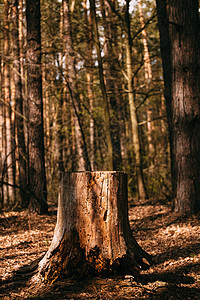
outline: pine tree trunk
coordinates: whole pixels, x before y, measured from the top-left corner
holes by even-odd
[[[19,159],[18,161],[19,167],[19,180],[21,189],[20,190],[21,206],[25,208],[28,204],[27,184],[26,167],[26,150],[25,146],[24,127],[23,99],[22,92],[21,70],[20,65],[20,60],[19,37],[19,21],[18,1],[13,0],[12,3],[12,23],[13,27],[12,31],[13,45],[13,75],[15,87],[15,109],[16,113],[15,118],[16,118],[17,136],[17,143]]]
[[[199,31],[200,27],[199,14],[199,8],[198,1],[192,1],[186,0],[180,3],[170,2],[169,21],[174,25],[170,25],[170,31],[172,43],[172,50],[171,54],[172,62],[172,67],[175,71],[172,76],[172,99],[173,121],[173,142],[174,164],[174,173],[176,185],[175,189],[176,193],[175,198],[175,210],[183,213],[200,211],[200,162],[199,158],[200,150],[200,41],[200,36]]]
[[[63,117],[63,97],[61,94],[59,101],[57,111],[57,130],[56,134],[57,150],[58,169],[59,173],[62,172],[64,172],[64,159],[63,155],[64,149],[64,134]]]
[[[13,183],[12,152],[12,143],[11,138],[12,140],[11,123],[11,102],[10,79],[10,50],[9,29],[10,29],[9,24],[9,1],[5,0],[4,1],[4,16],[3,14],[4,22],[4,29],[3,33],[4,41],[4,47],[3,51],[4,57],[4,86],[5,116],[4,114],[5,120],[5,125],[4,123],[5,129],[5,168],[7,175],[7,182],[12,185]],[[5,202],[6,200],[8,205],[13,199],[14,194],[13,191],[13,187],[9,186],[7,186],[7,195],[5,198]]]
[[[69,0],[63,0],[63,15],[64,19],[63,24],[64,36],[63,34],[65,52],[66,72],[65,77],[71,100],[72,105],[74,110],[74,116],[76,131],[76,139],[78,159],[78,170],[81,171],[91,170],[90,162],[89,160],[86,142],[85,135],[83,130],[83,126],[79,111],[80,102],[78,89],[77,84],[75,65],[75,58],[72,40],[71,33],[71,22],[70,13]]]
[[[152,71],[150,58],[148,46],[147,41],[147,35],[146,31],[144,27],[145,27],[144,19],[142,9],[142,4],[141,0],[138,0],[138,4],[140,20],[142,31],[144,52],[144,59],[145,79],[145,84],[147,92],[148,92],[149,85],[151,80],[152,80]],[[153,157],[154,147],[152,141],[152,126],[153,128],[151,121],[152,112],[151,110],[149,101],[148,100],[147,113],[147,134],[148,146],[149,166],[151,167],[153,164]]]
[[[95,128],[93,109],[94,111],[94,95],[92,86],[93,84],[93,77],[91,73],[92,72],[88,72],[86,76],[87,80],[87,88],[89,101],[90,115],[90,156],[91,170],[94,171],[95,169],[95,155],[94,134],[94,126]]]
[[[145,200],[147,197],[145,185],[143,175],[142,165],[141,148],[139,137],[139,129],[137,116],[134,95],[133,80],[132,69],[133,71],[132,62],[132,46],[131,31],[130,27],[129,6],[129,2],[127,2],[126,7],[126,24],[127,28],[126,45],[126,61],[127,75],[128,91],[128,95],[130,111],[131,122],[132,136],[133,145],[135,156],[135,161],[137,178],[138,186],[138,195],[140,200]]]
[[[110,115],[108,99],[105,83],[104,77],[104,73],[102,60],[100,43],[99,38],[98,26],[96,12],[95,4],[95,0],[90,0],[90,9],[93,25],[95,43],[97,55],[98,67],[100,84],[103,102],[104,112],[105,128],[105,132],[107,147],[107,154],[105,158],[106,164],[106,169],[109,170],[113,170],[113,147],[111,137]]]
[[[200,71],[199,67],[200,63],[200,39],[199,28],[200,24],[198,11],[199,7],[198,0],[170,1],[161,0],[157,2],[158,20],[161,42],[161,50],[163,65],[163,69],[165,88],[165,95],[168,118],[171,147],[172,173],[174,190],[175,206],[175,210],[183,213],[196,213],[200,211],[200,162],[199,158],[200,148],[200,84]]]
[[[41,39],[40,16],[40,1],[29,0],[26,4],[27,34],[27,51],[26,55],[27,63],[27,74],[29,113],[29,144],[28,142],[29,150],[29,187],[30,191],[29,197],[30,199],[29,210],[40,214],[42,213],[46,213],[48,209],[47,201],[46,178],[45,170],[44,147],[43,115],[42,88],[42,80],[41,57]]]
[[[106,39],[105,40],[104,50],[105,72],[105,80],[106,86],[108,93],[109,106],[110,112],[110,125],[111,137],[113,152],[113,169],[117,171],[123,170],[122,169],[121,141],[120,135],[119,110],[117,99],[119,87],[118,86],[119,81],[118,80],[117,63],[118,58],[114,50],[113,43],[117,41],[117,35],[116,17],[113,13],[109,5],[105,0],[101,0],[100,3],[101,10],[103,21],[103,25]],[[115,5],[114,1],[112,5]]]
[[[140,20],[142,31],[144,52],[144,60],[145,74],[145,78],[147,81],[147,82],[152,79],[152,72],[150,58],[148,47],[147,40],[147,36],[146,31],[144,27],[145,27],[144,19],[142,11],[142,5],[141,0],[138,0],[138,4]]]
[[[90,15],[89,10],[87,7],[87,0],[84,0],[83,6],[84,8],[84,18],[86,26],[85,31],[86,40],[87,44],[86,54],[84,55],[87,55],[86,66],[85,65],[86,70],[87,88],[88,98],[89,102],[90,116],[90,158],[91,170],[94,171],[95,169],[95,153],[94,136],[94,132],[95,126],[93,113],[94,105],[94,89],[93,84],[94,86],[93,77],[93,69],[94,65],[93,60],[93,51],[94,43],[92,39],[92,24],[91,13]],[[87,67],[88,62],[89,60],[90,67]]]
[[[134,95],[132,81],[132,69],[130,46],[127,40],[126,51],[127,68],[128,84],[128,96],[130,109],[131,123],[132,135],[133,145],[135,156],[135,160],[136,170],[138,185],[138,195],[140,200],[145,200],[147,197],[146,193],[145,188],[142,170],[141,150],[140,147],[139,134],[138,123],[134,99]]]
[[[3,156],[3,131],[4,123],[3,104],[0,100],[0,177],[2,181],[3,177],[2,179],[3,164],[4,159]],[[0,97],[2,97],[2,91],[3,73],[3,61],[0,57]],[[1,183],[0,188],[0,211],[3,207],[4,202],[3,199],[3,183]],[[2,41],[0,41],[0,50],[2,51],[3,46],[2,45]]]
[[[39,264],[38,274],[39,278],[47,282],[53,282],[61,276],[65,276],[69,277],[73,275],[80,277],[90,274],[94,275],[123,274],[132,274],[137,277],[141,268],[147,268],[151,262],[151,258],[137,243],[132,234],[129,223],[128,218],[127,181],[127,176],[124,172],[84,172],[66,173],[62,174],[62,178],[59,196],[57,222],[52,243],[48,251]]]

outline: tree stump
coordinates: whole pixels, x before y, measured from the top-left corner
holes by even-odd
[[[62,176],[58,204],[57,223],[55,229],[54,236],[50,247],[44,258],[40,261],[38,269],[38,276],[46,282],[53,282],[61,276],[84,276],[88,274],[97,275],[122,274],[131,274],[135,276],[139,275],[140,269],[148,267],[151,262],[151,256],[146,253],[138,244],[134,238],[131,231],[128,218],[127,177],[126,173],[120,172],[105,172],[85,172],[63,173]]]

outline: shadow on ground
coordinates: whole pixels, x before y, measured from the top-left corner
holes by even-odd
[[[148,299],[152,300],[175,299],[200,299],[200,277],[199,273],[200,239],[196,238],[200,235],[200,222],[198,218],[190,217],[182,218],[171,211],[171,206],[164,202],[160,201],[156,202],[148,201],[149,202],[131,208],[130,212],[131,222],[131,227],[136,229],[137,239],[140,240],[142,247],[150,253],[154,253],[153,260],[154,264],[148,271],[141,271],[140,282],[136,282],[132,276],[117,276],[109,278],[85,278],[81,280],[71,279],[64,279],[56,282],[52,285],[44,285],[39,289],[37,285],[33,285],[30,280],[33,274],[37,270],[33,270],[29,273],[16,275],[9,279],[0,281],[0,299],[10,300],[33,299],[43,300],[92,299],[122,299]],[[48,240],[50,230],[53,230],[56,220],[56,209],[50,211],[49,216],[28,216],[26,211],[22,214],[0,218],[0,234],[2,233],[2,241],[6,240],[6,236],[13,239],[14,244],[12,247],[7,243],[1,245],[0,250],[6,252],[0,257],[0,262],[2,269],[8,266],[14,268],[16,264],[24,265],[28,263],[33,253],[37,259],[40,260],[39,256],[46,251],[45,245],[44,241]],[[188,230],[188,235],[186,241],[181,234],[173,237],[174,244],[170,244],[172,236],[158,236],[157,233],[160,232],[168,226],[175,225],[174,228],[180,224],[184,224],[185,227],[190,226],[191,230]],[[27,240],[21,235],[17,235],[26,231],[30,234],[35,230],[38,235],[28,235]],[[40,236],[40,242],[36,248],[39,237],[38,232],[42,233]],[[192,230],[194,225],[196,231]]]

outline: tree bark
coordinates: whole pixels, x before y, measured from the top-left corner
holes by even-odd
[[[135,161],[137,178],[138,186],[138,195],[140,200],[145,200],[147,197],[145,185],[143,175],[142,166],[141,147],[139,137],[139,131],[138,122],[135,103],[134,96],[133,80],[132,69],[133,71],[132,62],[132,48],[131,33],[130,29],[129,8],[129,1],[127,1],[126,8],[126,23],[127,27],[126,48],[126,65],[127,71],[128,91],[128,95],[130,111],[131,122],[132,136],[134,150],[135,156]]]
[[[85,172],[63,173],[62,178],[59,197],[58,206],[57,222],[52,243],[48,251],[44,257],[40,262],[37,276],[41,279],[47,282],[53,282],[61,276],[84,276],[88,274],[96,275],[117,274],[132,274],[137,277],[141,268],[147,268],[151,262],[151,258],[138,244],[134,238],[131,231],[128,219],[127,178],[126,173],[114,172]]]
[[[170,150],[171,168],[172,180],[173,194],[175,194],[174,188],[175,184],[173,170],[173,155],[172,150],[173,146],[172,139],[172,99],[172,76],[171,69],[172,71],[171,58],[171,41],[169,35],[169,26],[167,14],[166,0],[158,0],[156,2],[158,18],[158,24],[160,35],[160,43],[162,62],[163,69],[164,87],[164,92],[166,109],[168,122],[169,142],[170,146]]]
[[[11,113],[11,102],[10,79],[10,73],[11,75],[10,68],[10,51],[9,30],[10,30],[9,25],[9,8],[10,4],[8,0],[4,0],[4,32],[3,30],[4,38],[4,50],[3,48],[4,56],[4,86],[5,116],[4,114],[5,120],[5,160],[4,164],[6,168],[5,169],[7,173],[7,180],[9,184],[13,185],[14,181],[13,170],[12,142]],[[6,200],[8,205],[13,203],[14,191],[12,186],[8,186],[6,187],[7,191],[7,196],[5,193],[5,202]]]
[[[22,85],[21,76],[20,59],[19,36],[19,18],[18,1],[14,0],[12,3],[12,23],[13,27],[12,31],[13,45],[13,77],[15,85],[15,105],[16,117],[15,115],[16,120],[17,136],[17,143],[19,159],[18,163],[19,165],[19,180],[21,189],[20,190],[21,206],[26,208],[28,204],[27,183],[26,160],[26,149],[25,145],[24,126],[24,119],[23,106]]]
[[[138,0],[138,4],[139,14],[142,32],[142,36],[143,36],[142,40],[144,49],[144,62],[145,78],[145,82],[146,90],[148,90],[150,82],[151,82],[152,78],[152,71],[150,58],[147,40],[147,34],[146,32],[144,19],[142,9],[142,4],[141,0]],[[151,102],[147,101],[148,104],[147,109],[147,134],[148,146],[149,166],[151,167],[153,164],[153,157],[154,147],[152,141],[152,132],[153,126],[151,121],[152,115],[152,111],[150,107],[150,103]]]
[[[106,169],[109,170],[113,170],[113,148],[111,136],[110,115],[109,105],[107,93],[105,84],[103,66],[101,53],[101,49],[100,45],[98,28],[96,12],[95,4],[95,0],[90,0],[90,8],[93,25],[95,43],[97,55],[98,65],[99,77],[101,90],[103,101],[104,110],[105,130],[106,140],[108,153],[107,153],[105,161],[106,161]]]
[[[27,64],[27,72],[29,115],[29,170],[29,200],[30,198],[29,210],[41,214],[47,212],[48,208],[47,201],[46,178],[45,169],[44,146],[43,117],[42,85],[41,51],[41,38],[40,15],[40,1],[29,0],[26,3],[27,37],[27,50],[26,54]]]
[[[158,19],[161,41],[161,51],[162,55],[166,102],[167,107],[171,141],[172,163],[175,205],[175,210],[183,213],[196,213],[200,211],[200,162],[199,158],[200,148],[200,70],[200,39],[199,28],[200,24],[198,11],[199,7],[198,0],[191,1],[187,0],[181,1],[169,1],[167,6],[165,0],[157,1]]]
[[[120,89],[119,84],[117,67],[118,67],[117,63],[118,59],[117,55],[117,51],[114,51],[114,45],[113,47],[114,42],[117,43],[117,36],[116,15],[112,11],[111,7],[105,0],[101,0],[100,4],[105,34],[104,56],[105,66],[105,80],[106,86],[108,93],[109,106],[110,114],[110,127],[111,137],[113,152],[113,169],[117,171],[122,170],[122,163],[120,131],[120,121],[119,117],[120,117],[119,101],[117,101],[118,94]],[[114,6],[115,6],[114,0],[112,1]],[[116,49],[118,44],[115,44]]]
[[[66,75],[65,77],[71,100],[72,105],[74,110],[74,119],[76,131],[76,140],[78,159],[78,171],[82,171],[91,170],[91,167],[88,154],[87,147],[82,121],[80,117],[79,107],[80,105],[80,98],[77,85],[77,79],[75,67],[75,58],[71,33],[71,22],[70,13],[69,0],[62,0],[63,8],[63,24],[64,36],[63,34],[64,42],[65,55],[66,69]]]
[[[57,144],[58,150],[57,148],[58,155],[57,153],[58,159],[58,167],[59,173],[62,172],[64,172],[64,154],[63,156],[64,150],[64,134],[63,117],[63,97],[61,94],[59,101],[57,110]]]
[[[90,117],[90,157],[91,171],[95,171],[95,149],[94,134],[95,130],[94,113],[93,115],[94,107],[94,79],[93,81],[94,74],[93,67],[94,69],[94,64],[92,59],[93,57],[93,53],[94,43],[92,39],[92,24],[91,13],[90,13],[88,8],[87,7],[87,0],[84,0],[83,6],[84,8],[84,20],[87,28],[85,30],[85,34],[86,38],[87,46],[86,50],[87,60],[85,64],[86,71],[87,89],[89,103]],[[88,68],[87,63],[88,60],[90,65]]]

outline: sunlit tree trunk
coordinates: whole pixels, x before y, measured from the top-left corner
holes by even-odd
[[[63,123],[64,115],[64,92],[63,79],[62,81],[63,76],[62,72],[63,68],[63,60],[62,56],[61,56],[57,58],[57,62],[61,71],[60,70],[59,79],[59,92],[57,98],[57,106],[56,127],[56,131],[57,157],[58,164],[59,178],[60,178],[62,172],[64,172],[64,127]],[[63,14],[63,5],[61,5],[60,18],[60,35],[62,42],[63,40],[63,27],[64,23]]]
[[[94,171],[95,169],[95,159],[94,150],[95,152],[94,145],[94,118],[93,114],[94,106],[94,100],[93,85],[92,83],[93,81],[91,72],[88,72],[87,75],[88,94],[89,99],[90,115],[90,152],[91,170]]]
[[[2,180],[3,164],[4,158],[3,141],[3,137],[4,119],[4,105],[2,100],[3,98],[3,63],[4,65],[3,59],[4,58],[0,57],[0,100],[1,98],[0,103],[0,177]],[[1,208],[3,207],[3,185],[0,186]],[[1,39],[0,42],[0,50],[2,54],[3,52],[3,39]]]
[[[133,148],[134,146],[135,160],[136,170],[138,185],[138,193],[139,199],[143,200],[147,198],[145,186],[143,176],[142,168],[141,147],[139,137],[139,133],[138,122],[135,103],[134,97],[133,80],[133,76],[132,69],[133,71],[132,62],[132,45],[130,29],[129,10],[129,3],[127,0],[126,11],[126,20],[127,28],[126,49],[126,63],[127,73],[128,91],[128,95],[130,111],[131,123],[132,132]]]
[[[101,54],[101,50],[99,38],[98,27],[97,21],[95,4],[95,0],[90,0],[90,9],[92,18],[94,34],[94,39],[96,50],[98,63],[99,77],[102,95],[103,101],[104,110],[105,130],[107,149],[108,149],[106,157],[105,156],[106,166],[107,170],[113,170],[113,147],[111,137],[110,115],[109,105],[107,93],[105,83],[103,71],[103,67]]]
[[[16,115],[15,113],[17,132],[17,143],[19,159],[18,158],[19,172],[19,181],[21,189],[20,188],[21,205],[22,207],[27,206],[28,202],[27,185],[27,179],[26,164],[27,160],[26,155],[25,141],[24,132],[24,118],[25,120],[23,109],[22,83],[21,78],[20,58],[19,39],[19,28],[18,19],[19,21],[18,1],[14,0],[12,3],[12,23],[13,29],[12,27],[13,50],[13,76],[15,87],[15,107]]]
[[[108,92],[108,96],[110,112],[110,124],[111,138],[113,150],[113,166],[114,170],[121,170],[122,166],[121,144],[119,122],[119,110],[117,98],[118,96],[118,76],[116,71],[117,69],[117,58],[114,51],[113,46],[114,41],[116,41],[116,19],[115,21],[116,16],[113,14],[111,9],[107,2],[102,0],[100,2],[104,29],[105,33],[104,57],[105,63],[105,77],[106,87]],[[116,4],[112,1],[114,6]]]
[[[56,136],[57,132],[56,128],[57,126],[56,122],[57,118],[56,113],[56,105],[55,101],[53,101],[49,108],[50,108],[51,120],[51,136],[50,134],[51,145],[50,158],[49,156],[50,162],[50,171],[51,177],[52,179],[54,175],[55,177],[55,167],[54,167],[56,164]],[[53,85],[53,80],[52,82],[52,87]]]
[[[71,24],[70,15],[69,0],[63,0],[63,16],[64,20],[63,25],[64,35],[65,53],[66,75],[65,77],[71,100],[72,105],[74,110],[74,123],[76,131],[76,140],[78,159],[78,171],[83,170],[82,171],[91,169],[90,163],[88,155],[87,147],[84,133],[82,123],[79,112],[79,106],[80,102],[78,89],[77,87],[77,83],[75,65],[75,59],[72,41],[71,34]]]
[[[15,97],[15,88],[14,77],[13,62],[14,58],[13,53],[13,41],[11,36],[11,49],[12,47],[11,57],[12,61],[10,79],[11,100],[11,140],[12,158],[13,180],[13,184],[15,187],[16,183],[16,166],[17,168],[16,159],[17,154],[16,143],[16,123],[15,112],[16,108]],[[13,194],[12,205],[15,205],[16,203],[17,190],[14,188],[13,189]]]
[[[24,18],[23,9],[23,0],[18,0],[18,29],[19,47],[20,62],[21,74],[21,80],[24,85],[24,71],[23,54],[23,22]]]
[[[42,60],[42,78],[43,96],[42,94],[43,100],[43,109],[44,129],[44,142],[45,154],[46,174],[50,173],[50,166],[49,164],[51,155],[51,151],[50,132],[50,102],[48,88],[49,90],[49,84],[46,77],[46,73],[48,73],[48,71],[46,71],[47,65],[46,59],[45,55],[43,55]],[[49,177],[48,179],[47,177],[47,183],[48,181]]]
[[[144,50],[144,59],[145,79],[145,84],[147,91],[152,78],[152,71],[150,58],[148,46],[147,41],[147,35],[145,27],[144,19],[142,9],[142,1],[140,0],[138,0],[138,4],[140,20],[142,30],[142,34],[143,38],[142,38]],[[151,122],[152,116],[152,112],[151,110],[149,101],[148,100],[147,115],[147,128],[148,146],[150,167],[153,163],[153,157],[154,147],[152,141],[152,120]]]
[[[63,155],[64,149],[64,139],[63,116],[63,96],[61,95],[59,99],[58,109],[57,114],[57,139],[58,157],[58,169],[60,173],[63,172],[64,172],[64,159]]]
[[[200,148],[200,84],[200,42],[200,37],[199,30],[200,26],[199,17],[199,5],[198,0],[191,1],[187,0],[181,1],[173,1],[157,0],[158,22],[160,32],[161,44],[161,50],[163,65],[163,69],[165,88],[165,95],[168,118],[171,146],[172,170],[174,190],[175,206],[175,210],[183,213],[196,213],[200,211],[200,162],[199,158]]]
[[[8,181],[9,184],[13,185],[13,170],[12,149],[12,140],[11,117],[11,102],[10,79],[10,57],[11,51],[10,53],[9,36],[9,1],[5,0],[4,1],[4,90],[5,112],[5,116],[4,114],[5,120],[5,147],[6,151],[5,156],[6,161],[5,162],[6,169]],[[7,186],[7,204],[12,203],[13,201],[14,194],[13,187],[9,186]]]
[[[89,14],[87,7],[87,2],[88,1],[84,0],[84,13],[85,23],[87,27],[85,31],[87,46],[87,52],[86,50],[88,63],[92,65],[88,67],[86,67],[87,90],[89,102],[90,116],[90,156],[91,170],[94,171],[95,169],[95,159],[94,150],[95,152],[94,145],[94,119],[93,114],[94,104],[94,100],[93,79],[93,69],[92,71],[93,63],[92,59],[93,57],[93,52],[92,54],[93,49],[92,30],[92,25],[91,14]]]
[[[145,27],[144,19],[142,9],[142,1],[140,0],[138,0],[138,4],[140,20],[142,30],[142,34],[143,38],[142,37],[143,42],[144,52],[144,60],[145,74],[145,78],[147,81],[148,83],[152,78],[152,73],[150,57],[148,48],[147,39],[147,35]]]
[[[26,2],[27,37],[27,50],[26,54],[27,70],[28,97],[29,111],[29,179],[29,200],[30,198],[29,210],[39,213],[46,213],[48,209],[47,201],[46,178],[45,169],[44,146],[43,117],[42,87],[41,51],[41,38],[40,15],[40,0],[30,0]]]
[[[18,0],[19,2],[19,7],[18,5],[19,11],[19,18],[18,22],[19,26],[19,39],[20,59],[20,63],[21,73],[20,71],[21,77],[22,88],[23,104],[23,112],[25,117],[24,122],[24,134],[25,142],[26,152],[28,152],[28,125],[28,101],[27,82],[27,70],[26,70],[24,61],[25,61],[25,47],[26,40],[25,19],[24,6],[25,4],[23,0]]]
[[[77,169],[76,152],[76,137],[75,128],[74,111],[72,107],[70,110],[70,119],[71,133],[71,137],[70,141],[71,147],[71,152],[72,162],[71,169],[72,171],[76,171]]]

